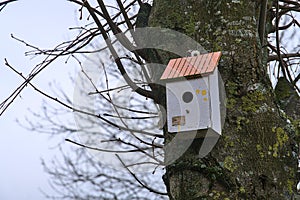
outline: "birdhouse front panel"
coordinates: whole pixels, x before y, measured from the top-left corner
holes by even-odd
[[[168,107],[167,110],[168,132],[175,132],[188,131],[200,129],[206,129],[211,127],[210,104],[210,94],[208,86],[208,78],[206,77],[201,79],[197,79],[185,80],[167,83],[167,103]]]

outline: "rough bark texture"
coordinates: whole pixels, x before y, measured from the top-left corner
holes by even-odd
[[[202,159],[197,158],[197,150],[201,144],[201,139],[197,139],[186,153],[172,165],[168,166],[164,178],[170,198],[175,200],[182,199],[188,200],[195,199],[291,199],[297,183],[295,177],[297,162],[294,153],[298,151],[294,149],[294,129],[281,114],[276,103],[269,79],[266,73],[265,56],[261,48],[257,31],[257,24],[259,12],[259,2],[247,0],[234,1],[212,0],[155,0],[151,16],[150,26],[158,26],[173,29],[184,33],[194,38],[208,51],[222,51],[223,55],[219,67],[225,86],[227,98],[227,114],[222,136],[213,151],[206,157]]]

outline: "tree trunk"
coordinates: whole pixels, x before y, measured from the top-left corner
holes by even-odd
[[[224,81],[227,98],[227,112],[225,124],[221,137],[211,153],[201,160],[197,157],[201,139],[195,139],[189,150],[174,163],[167,166],[164,178],[170,199],[180,200],[205,199],[291,199],[294,193],[297,182],[295,178],[297,164],[295,153],[293,137],[294,131],[281,115],[275,100],[267,72],[266,64],[264,60],[266,51],[261,48],[259,37],[257,32],[259,16],[259,1],[243,0],[230,1],[214,0],[155,0],[150,20],[150,26],[158,26],[168,28],[182,32],[194,38],[208,51],[222,51],[223,55],[218,67]]]

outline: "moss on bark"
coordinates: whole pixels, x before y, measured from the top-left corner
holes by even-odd
[[[242,0],[229,1],[215,0],[200,1],[196,0],[155,0],[151,18],[150,25],[173,29],[184,33],[194,38],[208,51],[222,51],[223,55],[219,65],[219,70],[225,83],[228,98],[226,122],[223,130],[223,134],[217,145],[208,157],[200,160],[194,150],[200,147],[193,144],[182,157],[173,164],[167,167],[165,178],[168,188],[170,199],[278,199],[290,199],[295,189],[295,181],[296,160],[292,155],[293,141],[290,130],[286,129],[286,123],[280,116],[266,71],[266,63],[262,62],[266,52],[261,49],[257,29],[259,6],[256,1]],[[195,144],[200,143],[194,140]]]

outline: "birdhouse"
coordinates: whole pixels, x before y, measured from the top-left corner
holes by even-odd
[[[168,131],[172,133],[203,130],[207,129],[211,130],[221,136],[221,115],[220,102],[219,77],[217,67],[219,60],[221,56],[221,52],[212,52],[214,53],[201,54],[196,56],[171,59],[161,77],[161,80],[166,82],[167,114],[167,119]]]

